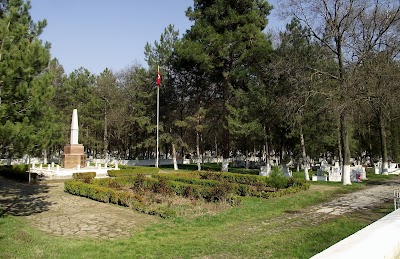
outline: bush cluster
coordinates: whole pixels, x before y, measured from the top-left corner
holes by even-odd
[[[267,198],[270,192],[274,192],[278,190],[299,186],[302,187],[306,182],[292,178],[287,178],[278,170],[273,171],[270,177],[248,175],[216,172],[205,171],[194,174],[181,174],[165,175],[161,176],[157,175],[153,177],[162,177],[166,178],[172,182],[177,182],[184,183],[188,186],[193,185],[192,189],[185,190],[188,193],[193,193],[193,198],[205,198],[207,200],[211,200],[214,198],[206,198],[210,197],[210,189],[205,189],[198,187],[200,186],[211,187],[216,189],[220,188],[221,182],[229,186],[230,193],[241,196],[254,196]],[[174,187],[175,191],[178,195],[182,195],[182,187],[175,184]],[[194,177],[199,177],[197,178],[190,178],[189,176]]]
[[[74,180],[70,180],[65,182],[64,189],[68,193],[85,197],[95,200],[107,203],[112,203],[132,208],[140,212],[152,215],[157,215],[164,218],[174,216],[174,211],[167,208],[158,208],[154,209],[146,207],[142,196],[138,194],[129,191],[117,190],[110,188],[93,184],[83,183],[85,182]]]
[[[17,180],[29,182],[29,175],[28,171],[29,169],[29,165],[23,164],[19,164],[21,165],[1,166],[0,167],[0,175],[2,175],[4,177]]]
[[[91,183],[96,176],[96,172],[82,172],[78,173],[74,173],[72,174],[72,178],[76,180],[81,180],[86,183]]]
[[[110,177],[118,177],[135,176],[139,174],[149,175],[153,175],[158,174],[159,170],[159,168],[151,167],[142,167],[136,166],[138,167],[131,167],[126,169],[116,170],[108,170],[107,172]]]
[[[250,175],[234,173],[230,173],[214,172],[208,171],[206,172],[201,172],[199,173],[200,177],[200,179],[205,179],[216,180],[220,181],[224,180],[231,183],[235,183],[249,185],[256,186],[262,184],[260,185],[265,185],[266,183],[266,178],[262,176]]]

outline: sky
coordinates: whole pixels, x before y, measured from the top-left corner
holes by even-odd
[[[154,45],[154,41],[158,41],[165,28],[170,24],[174,25],[181,35],[193,25],[185,15],[187,8],[193,5],[193,0],[71,0],[31,0],[31,17],[35,21],[46,19],[48,24],[40,38],[51,43],[51,52],[52,58],[57,58],[67,74],[81,67],[88,69],[92,73],[98,75],[107,68],[116,72],[136,63],[146,66],[144,58],[144,48],[147,42]],[[269,20],[268,28],[276,30],[284,27],[283,23],[278,20],[276,10],[273,10]],[[275,6],[275,1],[268,1]]]

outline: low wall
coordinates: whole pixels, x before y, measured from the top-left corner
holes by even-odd
[[[359,231],[337,243],[318,254],[312,257],[313,259],[342,258],[400,258],[400,208]]]

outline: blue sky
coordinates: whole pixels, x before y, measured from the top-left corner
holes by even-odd
[[[48,24],[40,38],[46,41],[50,42],[52,46],[51,51],[52,57],[56,57],[64,68],[65,72],[69,73],[80,67],[87,68],[91,73],[100,74],[106,67],[116,72],[136,62],[145,65],[144,56],[144,47],[147,42],[152,43],[159,40],[161,34],[169,24],[173,24],[181,34],[191,27],[191,23],[185,15],[186,8],[193,5],[193,0],[119,0],[113,1],[107,0],[70,0],[66,1],[46,0],[31,0],[31,15],[34,21],[46,19]],[[273,12],[268,27],[275,29],[283,27],[282,23],[278,22],[275,11]],[[274,6],[276,1],[270,1]]]

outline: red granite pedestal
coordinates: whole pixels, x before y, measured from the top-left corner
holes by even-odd
[[[84,146],[81,144],[67,144],[64,148],[64,154],[62,157],[62,167],[65,168],[74,168],[78,166],[76,165],[80,165],[81,168],[86,166],[86,156],[84,153]]]

